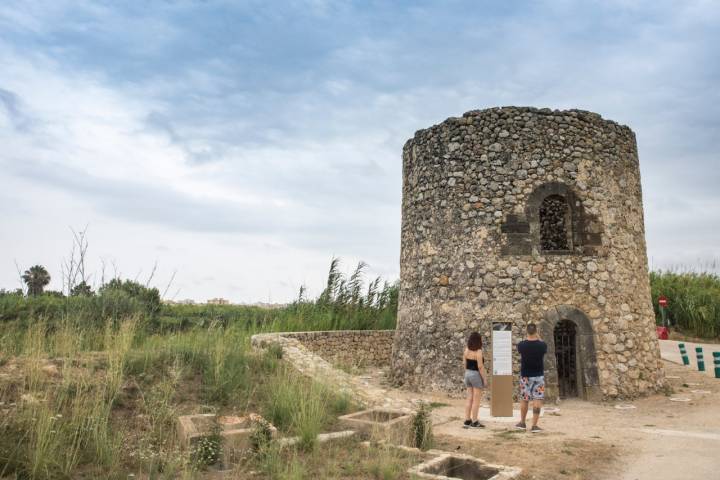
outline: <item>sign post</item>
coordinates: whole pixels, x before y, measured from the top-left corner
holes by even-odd
[[[491,416],[496,417],[513,417],[513,412],[512,395],[513,391],[512,358],[512,323],[508,322],[493,322],[492,339],[492,369],[491,396]]]
[[[662,323],[663,327],[668,327],[666,315],[666,308],[668,305],[668,301],[667,297],[663,296],[660,296],[658,300],[659,309],[661,313]]]

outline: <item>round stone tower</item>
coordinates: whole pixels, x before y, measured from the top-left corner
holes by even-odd
[[[396,383],[424,390],[459,390],[462,386],[461,354],[468,332],[476,330],[482,334],[486,364],[490,373],[492,322],[511,322],[515,344],[522,339],[527,323],[536,323],[548,347],[546,362],[547,396],[591,398],[631,397],[655,390],[664,383],[649,286],[639,166],[635,135],[629,128],[586,111],[506,107],[469,112],[419,132],[404,145],[400,294],[397,330],[393,348],[392,374]],[[514,355],[514,375],[519,375],[519,358]]]

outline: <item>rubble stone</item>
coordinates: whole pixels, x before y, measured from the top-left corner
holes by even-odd
[[[512,322],[515,342],[520,341],[527,323],[537,322],[550,349],[546,359],[550,393],[557,384],[553,332],[558,321],[569,320],[577,325],[577,349],[582,358],[584,385],[603,397],[630,397],[661,388],[664,381],[650,297],[639,166],[635,136],[631,129],[582,110],[561,111],[523,107],[504,107],[473,111],[418,132],[404,145],[400,291],[397,332],[392,349],[392,378],[395,384],[426,390],[456,391],[462,388],[462,372],[458,359],[469,331],[478,330],[483,338],[486,364],[491,368],[491,331],[494,320]],[[516,356],[515,375],[520,364]]]

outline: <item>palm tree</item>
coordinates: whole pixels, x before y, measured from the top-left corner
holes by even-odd
[[[22,276],[23,281],[28,285],[28,295],[37,295],[42,294],[44,287],[49,283],[51,278],[47,270],[42,265],[36,265],[27,270],[26,270]]]

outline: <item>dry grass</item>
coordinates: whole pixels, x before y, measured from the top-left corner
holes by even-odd
[[[174,423],[179,414],[209,412],[236,414],[261,411],[277,422],[283,433],[301,436],[302,441],[288,478],[297,478],[307,458],[315,458],[314,447],[317,434],[332,428],[337,416],[352,409],[352,400],[320,384],[300,379],[279,360],[277,352],[257,353],[248,350],[248,331],[217,327],[173,334],[145,336],[132,318],[118,324],[109,323],[102,331],[103,351],[96,352],[82,351],[72,324],[54,330],[39,322],[22,334],[23,341],[17,356],[6,357],[0,370],[0,478],[7,476],[36,479],[58,479],[74,477],[81,473],[97,478],[125,478],[131,473],[141,478],[194,478],[205,475],[189,453],[180,449]]]

